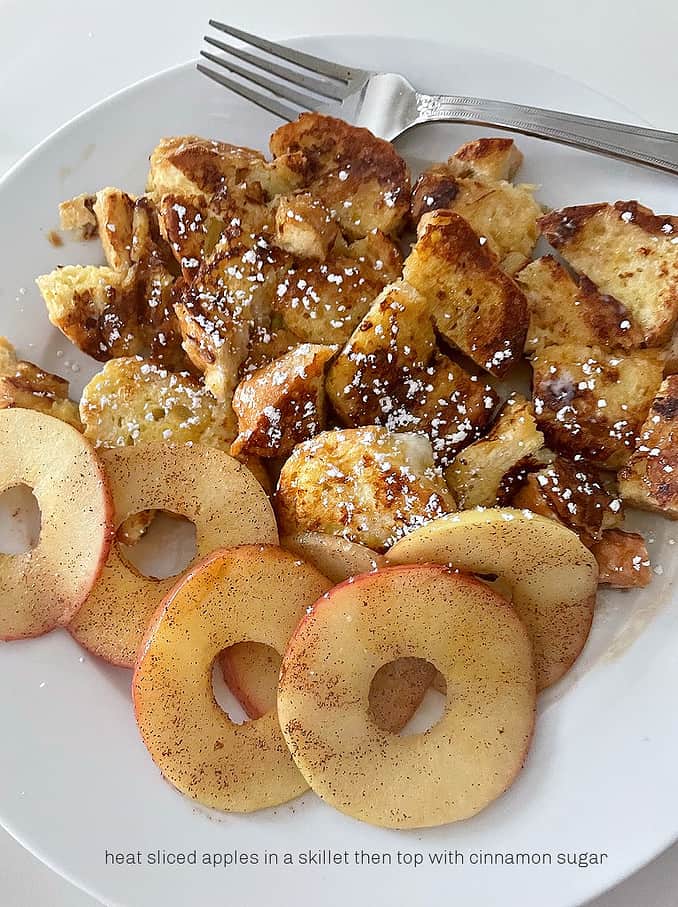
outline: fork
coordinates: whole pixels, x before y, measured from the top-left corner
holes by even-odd
[[[207,34],[204,41],[228,57],[203,50],[201,56],[240,79],[234,79],[199,63],[198,70],[224,87],[287,121],[295,121],[301,113],[312,111],[339,117],[354,125],[367,127],[376,135],[391,141],[412,127],[423,123],[441,121],[472,123],[529,135],[678,174],[678,135],[674,133],[535,107],[473,97],[424,94],[418,91],[401,74],[377,72],[344,66],[263,38],[221,22],[209,20],[211,27],[269,55],[255,54]],[[290,66],[275,62],[271,57],[286,61]],[[235,62],[233,57],[247,63],[246,67]]]

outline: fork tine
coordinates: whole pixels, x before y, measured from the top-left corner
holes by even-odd
[[[332,81],[317,79],[287,67],[281,66],[259,55],[255,55],[209,36],[205,35],[204,39],[206,43],[240,59],[257,68],[262,69],[281,79],[292,82],[318,95],[343,101],[349,89]]]
[[[260,86],[275,96],[291,102],[310,111],[315,109],[318,105],[318,101],[284,84],[274,82],[254,70],[250,70],[205,51],[200,51],[201,56],[239,76]]]
[[[212,19],[208,23],[213,27],[256,47],[274,56],[284,59],[310,71],[324,75],[347,83],[360,72],[300,51],[295,50]]]
[[[293,122],[298,118],[300,111],[272,97],[249,88],[241,83],[230,79],[198,63],[196,68],[204,75],[228,89],[257,105],[289,122]]]

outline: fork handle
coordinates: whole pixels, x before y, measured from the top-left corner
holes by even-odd
[[[428,95],[417,93],[418,123],[446,121],[474,123],[508,130],[557,142],[624,160],[638,163],[678,175],[678,135],[674,133],[506,102],[466,97]]]

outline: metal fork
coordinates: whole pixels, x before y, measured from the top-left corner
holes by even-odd
[[[252,53],[211,36],[204,36],[208,45],[223,52],[227,57],[203,50],[201,56],[240,78],[234,79],[198,63],[198,70],[223,86],[287,121],[295,121],[302,112],[314,111],[339,117],[355,125],[364,126],[382,138],[393,140],[411,127],[427,122],[442,121],[474,123],[529,135],[678,174],[678,135],[663,131],[512,103],[471,97],[424,94],[418,91],[400,74],[375,72],[341,65],[277,43],[211,19],[210,26],[264,52],[267,56]],[[269,56],[288,62],[291,66],[274,62]],[[238,65],[233,58],[243,61],[247,66]]]

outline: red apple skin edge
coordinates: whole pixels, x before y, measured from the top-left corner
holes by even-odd
[[[393,575],[427,567],[448,574],[462,577],[470,583],[488,589],[487,585],[473,575],[464,573],[445,565],[428,563],[420,564],[396,565],[350,578],[338,584],[314,603],[302,617],[288,644],[288,649],[305,623],[314,617],[316,610],[331,603],[332,596],[339,590],[346,586],[354,585],[362,581],[369,581],[382,574],[387,573]],[[531,730],[522,759],[515,773],[507,783],[500,796],[504,794],[513,784],[525,765],[535,735],[536,725],[536,706],[532,718]],[[498,606],[506,608],[514,619],[519,620],[512,608],[511,603],[496,593],[494,593],[498,600]],[[280,672],[284,671],[284,662]]]
[[[91,590],[101,574],[106,563],[116,531],[114,525],[114,505],[104,470],[97,457],[96,462],[100,482],[104,492],[105,509],[103,514],[106,530],[102,537],[102,541],[94,571],[92,580],[86,584],[80,596],[75,600],[71,606],[63,611],[59,620],[52,625],[25,635],[0,635],[0,640],[9,642],[40,637],[59,627],[66,626],[84,603],[89,595]]]

